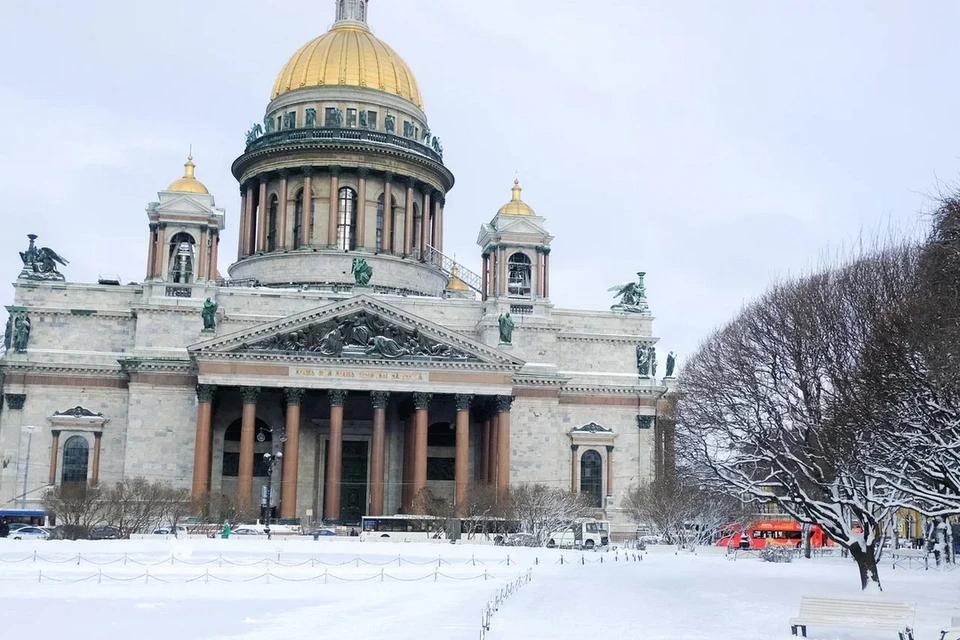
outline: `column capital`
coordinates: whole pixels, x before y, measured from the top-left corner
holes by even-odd
[[[423,392],[415,392],[413,395],[414,408],[418,410],[424,410],[428,409],[433,397],[433,393]]]
[[[261,387],[240,387],[240,393],[244,404],[255,404],[257,401],[261,392]]]
[[[332,389],[327,391],[331,407],[344,407],[348,393],[346,390]]]
[[[514,396],[496,396],[494,399],[494,405],[498,413],[509,413],[512,407],[514,400]]]
[[[545,247],[542,247],[542,253],[548,257],[551,252],[551,248],[547,246],[543,246]]]
[[[305,166],[300,169],[301,174],[305,176],[312,176],[315,172],[315,171],[314,167],[310,166]]]
[[[277,172],[278,176],[282,179],[286,179],[287,178],[291,175],[291,171],[287,169],[279,169]]]
[[[328,169],[329,173],[333,176],[338,176],[342,173],[342,169],[339,165],[333,165],[328,167]]]
[[[285,388],[284,391],[286,402],[288,406],[297,406],[301,405],[306,392],[306,390],[302,388]]]
[[[157,223],[150,223],[149,225],[149,229],[151,233],[156,233],[159,228],[159,224]]]
[[[198,384],[196,390],[198,401],[202,403],[207,402],[212,402],[217,390],[217,385]]]
[[[165,230],[167,227],[168,226],[166,222],[158,222],[157,225],[159,230]]]
[[[581,445],[576,444],[572,444],[571,447],[571,451],[575,454],[576,454],[580,446]]]
[[[390,396],[390,392],[386,391],[372,391],[371,396],[372,404],[375,409],[386,409]]]
[[[61,430],[57,429],[54,429],[50,431],[54,439],[55,438],[59,438],[60,434],[61,434]]]
[[[417,181],[415,179],[411,177],[407,177],[404,181],[405,184],[408,189],[414,189],[416,185]]]
[[[614,446],[612,445],[607,445],[606,448],[608,454],[612,453],[614,449]]]
[[[24,406],[26,398],[26,394],[6,394],[5,397],[7,404],[11,410],[22,410]]]
[[[364,178],[365,179],[369,176],[370,172],[369,168],[365,167],[361,167],[357,169],[357,172],[360,178]]]
[[[389,182],[395,179],[396,175],[394,172],[390,171],[386,171],[384,174],[384,179],[388,182]]]
[[[99,440],[101,439],[103,434],[102,431],[95,431],[94,434],[95,440]]]
[[[472,407],[474,396],[471,394],[456,394],[455,398],[455,402],[457,411],[469,411]]]

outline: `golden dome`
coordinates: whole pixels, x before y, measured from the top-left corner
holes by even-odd
[[[184,176],[174,182],[168,187],[167,191],[198,194],[209,195],[209,192],[203,183],[199,181],[195,178],[195,165],[190,154],[184,166],[185,168]]]
[[[304,45],[291,57],[278,76],[274,85],[271,98],[275,98],[287,92],[302,88],[321,86],[348,86],[363,87],[394,94],[411,102],[422,109],[423,99],[415,77],[406,63],[387,44],[375,37],[364,22],[354,21],[337,22],[331,30]]]
[[[453,265],[446,289],[449,291],[469,291],[470,289],[468,285],[459,277],[459,268],[457,265]]]
[[[512,189],[512,196],[511,201],[506,204],[499,210],[498,215],[523,215],[536,216],[534,210],[521,199],[521,193],[522,191],[517,178]]]

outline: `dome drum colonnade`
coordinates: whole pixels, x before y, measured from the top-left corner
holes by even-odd
[[[336,2],[337,20],[328,32],[304,45],[292,56],[277,77],[262,126],[256,124],[248,133],[245,153],[233,163],[233,173],[242,186],[238,262],[230,268],[232,278],[269,284],[342,284],[342,271],[293,255],[282,265],[249,260],[253,257],[269,256],[280,259],[299,250],[314,252],[356,252],[370,256],[385,255],[420,262],[429,261],[429,247],[442,252],[446,193],[454,186],[454,175],[444,166],[439,140],[429,131],[420,90],[411,70],[393,50],[374,36],[367,25],[367,0]],[[393,281],[384,283],[378,275],[377,285],[433,295],[438,292],[428,274],[386,274],[405,267],[395,262],[373,270]]]

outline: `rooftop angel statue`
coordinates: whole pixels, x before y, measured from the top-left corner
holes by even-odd
[[[23,263],[23,269],[20,274],[20,278],[44,280],[64,280],[64,276],[57,271],[57,264],[66,266],[69,262],[49,247],[37,248],[34,243],[38,236],[34,234],[28,234],[29,246],[27,250],[19,253]]]
[[[611,307],[612,310],[624,311],[634,313],[642,313],[648,310],[646,299],[646,294],[644,282],[645,272],[638,272],[639,280],[635,283],[633,282],[613,287],[607,291],[615,292],[615,297],[620,299],[619,303]]]

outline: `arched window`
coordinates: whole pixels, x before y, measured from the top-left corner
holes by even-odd
[[[602,507],[602,459],[599,453],[594,450],[588,450],[581,456],[580,467],[580,493],[587,497],[591,506]]]
[[[529,257],[523,253],[518,252],[511,255],[508,261],[508,291],[509,295],[529,296],[531,292],[531,261]]]
[[[345,251],[349,251],[355,249],[357,203],[357,194],[353,189],[346,187],[339,190],[338,243],[338,249]]]
[[[196,251],[194,238],[189,233],[181,232],[173,236],[170,242],[169,251],[169,282],[181,284],[191,284],[194,280],[194,272]]]
[[[278,232],[279,201],[277,195],[271,195],[268,212],[267,245],[267,251],[275,251],[277,246]]]
[[[74,436],[65,441],[63,453],[62,483],[66,484],[87,483],[88,468],[89,448],[87,440],[81,436]]]
[[[419,252],[422,226],[422,215],[420,205],[419,203],[414,203],[413,210],[414,211],[413,218],[413,253],[418,256],[420,255],[420,250]]]
[[[222,469],[221,476],[226,477],[238,477],[239,473],[240,451],[240,444],[242,433],[242,419],[238,419],[229,425],[224,435],[224,443],[222,459]],[[255,423],[255,436],[253,473],[254,477],[264,477],[268,476],[266,464],[263,459],[263,453],[272,452],[272,435],[269,425],[258,417]]]
[[[302,228],[302,217],[304,201],[304,193],[301,189],[296,195],[294,203],[295,204],[294,225],[294,248],[297,249],[303,245],[308,243],[301,237],[303,229]]]

